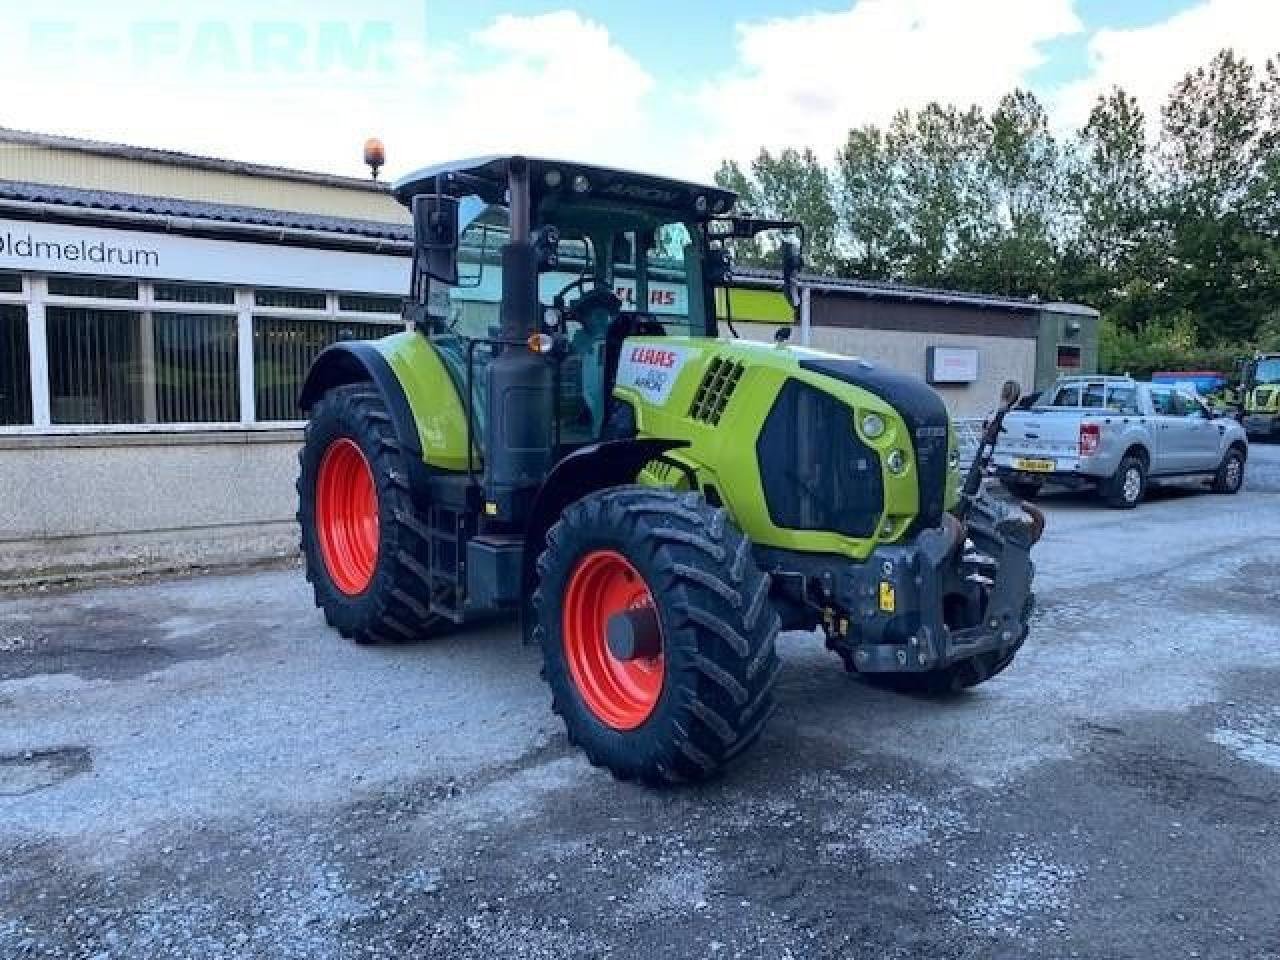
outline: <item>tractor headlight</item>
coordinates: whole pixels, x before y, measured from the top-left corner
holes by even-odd
[[[861,420],[861,426],[863,434],[870,439],[874,439],[878,438],[884,434],[886,427],[885,422],[882,417],[874,413],[866,413]]]
[[[960,454],[958,449],[952,449],[949,454],[948,461],[950,469],[954,471],[958,471],[960,467]]]
[[[579,194],[584,194],[590,191],[591,185],[589,180],[585,175],[579,174],[574,176],[572,183],[573,191]]]
[[[891,473],[895,475],[901,475],[907,470],[907,458],[905,453],[899,449],[895,449],[890,452],[886,458],[886,464]]]
[[[694,202],[695,211],[700,214],[706,213],[708,210],[708,201],[706,195],[698,195]]]

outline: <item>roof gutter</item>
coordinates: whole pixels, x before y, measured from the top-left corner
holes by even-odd
[[[833,283],[802,276],[796,279],[800,289],[840,295],[917,302],[972,306],[984,309],[1017,312],[1046,312],[1087,316],[1100,316],[1099,312],[1093,308],[1076,304],[1052,301],[1039,302],[1027,300],[1002,299],[996,300],[982,295],[940,291],[934,292],[905,289],[901,290],[876,286],[859,286],[855,283]],[[733,278],[736,284],[763,289],[781,290],[781,278],[739,273]]]
[[[412,242],[325,231],[198,218],[74,206],[50,203],[0,199],[0,213],[13,213],[24,219],[64,222],[106,223],[130,229],[285,245],[306,246],[375,254],[411,256]]]

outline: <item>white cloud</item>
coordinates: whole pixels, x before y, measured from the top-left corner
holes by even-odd
[[[423,46],[420,24],[396,23],[395,41],[374,50],[391,65],[351,56],[336,69],[254,69],[256,18],[214,20],[235,42],[227,55],[211,59],[204,44],[207,23],[199,15],[154,22],[153,0],[133,0],[132,17],[70,23],[56,50],[47,39],[27,40],[27,25],[37,37],[42,23],[17,24],[0,41],[0,83],[6,92],[1,125],[363,176],[360,147],[367,136],[379,135],[387,142],[389,175],[458,156],[518,150],[630,165],[661,159],[642,152],[653,140],[648,105],[654,78],[600,24],[569,10],[528,17],[502,15],[467,36]],[[301,57],[312,67],[324,21],[320,12],[297,10],[289,25],[308,39]]]
[[[1160,109],[1176,84],[1189,71],[1208,62],[1221,48],[1230,47],[1260,68],[1267,58],[1280,54],[1280,4],[1272,0],[1208,0],[1153,25],[1129,29],[1102,29],[1093,34],[1089,42],[1090,73],[1086,78],[1068,85],[1053,99],[1057,123],[1073,129],[1084,123],[1096,97],[1118,85],[1140,101],[1153,128],[1159,123]]]
[[[860,0],[845,11],[742,24],[738,26],[739,66],[702,88],[698,99],[712,125],[699,147],[703,162],[712,167],[719,156],[751,157],[760,146],[810,145],[829,158],[852,126],[872,122],[884,124],[898,108],[920,106],[930,101],[988,105],[1025,80],[1044,60],[1044,43],[1083,30],[1071,0],[970,0]]]
[[[615,163],[623,161],[649,123],[645,104],[655,82],[641,65],[611,39],[608,29],[569,10],[528,17],[502,16],[472,37],[473,66],[464,66],[441,80],[439,131],[454,139],[446,153],[503,152],[513,150]],[[424,149],[438,133],[425,129],[421,138]]]

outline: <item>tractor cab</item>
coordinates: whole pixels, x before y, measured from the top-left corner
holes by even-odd
[[[471,404],[480,451],[486,446],[488,375],[492,360],[515,340],[551,356],[555,403],[551,423],[557,455],[601,438],[611,409],[610,397],[624,341],[631,336],[714,337],[718,334],[714,290],[730,282],[732,258],[725,243],[769,229],[799,230],[798,224],[729,216],[736,197],[723,189],[612,169],[533,158],[489,157],[426,168],[397,182],[394,195],[414,212],[418,240],[411,311],[416,327],[433,339]],[[533,303],[531,323],[524,325],[508,305],[505,326],[503,301],[509,291],[518,289],[520,298]],[[508,263],[501,252],[513,243],[531,248],[533,262]]]

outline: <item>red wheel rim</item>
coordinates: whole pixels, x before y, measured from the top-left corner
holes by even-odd
[[[623,661],[614,657],[606,643],[606,626],[610,617],[625,610],[655,606],[653,596],[643,578],[625,557],[613,550],[596,550],[579,560],[569,580],[563,608],[563,644],[571,676],[585,704],[597,718],[610,727],[620,730],[632,730],[643,724],[653,711],[661,695],[665,671],[663,652],[653,657]]]
[[[339,590],[348,595],[357,595],[364,592],[372,581],[378,557],[379,525],[377,492],[369,463],[359,446],[350,438],[339,438],[329,446],[321,461],[317,482],[316,505],[316,526],[321,551],[330,579]]]

